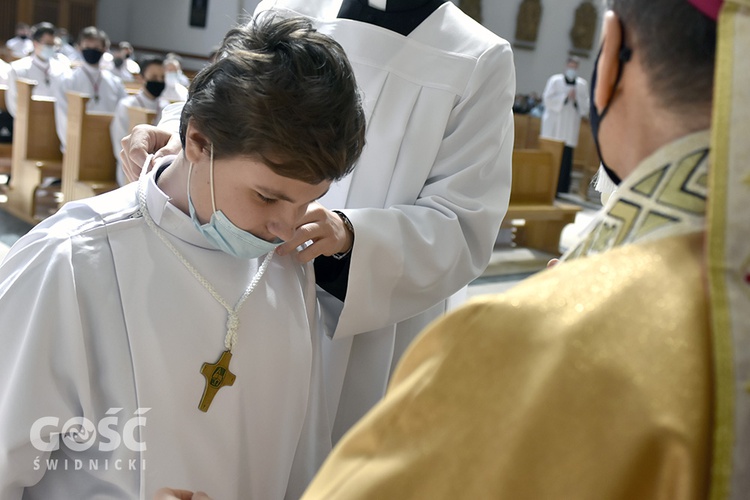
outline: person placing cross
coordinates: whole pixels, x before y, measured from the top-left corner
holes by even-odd
[[[330,430],[322,387],[321,338],[312,266],[273,252],[291,234],[309,205],[326,193],[331,183],[350,172],[364,145],[365,119],[353,72],[341,47],[304,20],[264,17],[226,34],[219,59],[196,75],[179,123],[183,153],[163,160],[137,182],[99,197],[70,203],[18,241],[0,267],[0,378],[0,498],[149,498],[164,482],[194,486],[211,483],[221,498],[279,499],[304,487],[330,448]],[[332,253],[351,249],[353,235],[344,231],[330,238]]]

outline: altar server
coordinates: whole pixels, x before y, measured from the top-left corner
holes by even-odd
[[[56,57],[55,38],[55,28],[51,23],[43,22],[33,26],[31,33],[34,49],[31,55],[12,62],[8,82],[8,89],[6,93],[6,105],[9,113],[15,117],[17,106],[17,87],[16,83],[19,78],[37,81],[32,90],[32,96],[49,97],[56,97],[56,86],[60,85],[61,79],[70,72],[70,67]]]
[[[158,123],[162,111],[170,102],[160,97],[165,89],[163,60],[159,58],[146,58],[139,63],[140,70],[139,79],[142,87],[137,95],[129,95],[121,99],[117,105],[110,127],[111,136],[114,154],[117,159],[117,181],[121,186],[127,183],[119,157],[122,138],[129,134],[131,129],[128,109],[132,107],[145,109],[155,113],[155,122]]]
[[[357,0],[271,0],[261,2],[255,14],[269,11],[286,16],[301,14],[310,17],[317,28],[340,41],[352,63],[364,96],[368,120],[367,145],[354,173],[335,184],[321,202],[329,211],[323,220],[352,225],[358,236],[351,254],[325,258],[326,240],[317,234],[319,211],[305,219],[293,239],[279,249],[285,255],[310,238],[315,242],[297,256],[304,261],[315,258],[316,280],[321,287],[320,296],[330,329],[335,332],[326,352],[330,414],[335,416],[334,441],[383,396],[391,370],[407,345],[423,327],[448,309],[447,299],[485,271],[509,199],[513,132],[512,104],[515,91],[515,75],[510,45],[444,0],[371,1]],[[139,131],[132,143],[132,161],[122,166],[139,170],[146,153],[142,146],[167,141]],[[339,209],[344,216],[339,220],[329,209]]]
[[[289,239],[308,205],[326,193],[332,181],[349,173],[364,144],[364,117],[352,70],[341,47],[302,19],[268,20],[227,33],[221,58],[198,74],[181,116],[180,137],[185,149],[179,156],[161,160],[158,168],[125,187],[105,195],[67,204],[16,243],[0,268],[0,379],[0,499],[150,498],[162,484],[213,484],[219,498],[297,499],[330,447],[330,432],[321,385],[321,340],[312,267],[272,252],[284,240]],[[334,252],[345,252],[351,247],[353,235],[344,231]]]
[[[55,120],[58,135],[63,151],[66,145],[67,121],[67,92],[72,91],[88,95],[90,98],[86,105],[86,112],[93,112],[114,113],[117,103],[127,95],[121,79],[110,72],[99,67],[99,63],[110,43],[109,39],[105,32],[93,26],[82,29],[78,43],[85,63],[77,68],[61,80],[61,84],[56,87]]]

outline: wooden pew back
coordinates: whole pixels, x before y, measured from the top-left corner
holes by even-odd
[[[126,92],[129,95],[135,95],[139,93],[143,85],[139,82],[134,80],[134,81],[123,82]]]
[[[566,225],[573,222],[580,207],[555,201],[560,161],[564,144],[560,141],[539,139],[540,149],[513,149],[512,181],[510,203],[502,227],[513,228],[513,241],[515,245],[541,250],[553,254],[559,254],[560,235]]]
[[[37,82],[21,79],[17,79],[17,111],[14,123],[14,158],[16,154],[16,144],[18,148],[18,158],[25,160],[61,162],[62,158],[59,139],[56,132],[54,116],[54,98],[32,96],[32,91]]]
[[[510,204],[539,204],[552,205],[554,202],[559,171],[559,166],[554,164],[554,157],[551,152],[542,150],[518,149],[513,151],[512,180]]]
[[[537,149],[539,146],[539,138],[541,123],[540,118],[526,114],[514,114],[514,149]]]
[[[145,108],[139,107],[131,107],[127,107],[129,122],[129,126],[131,131],[137,125],[144,124],[153,125],[156,118],[156,111],[149,110]]]
[[[55,127],[54,98],[32,96],[32,91],[37,82],[18,78],[17,83],[17,107],[14,122],[14,130],[12,152],[10,189],[8,195],[7,209],[14,215],[30,223],[38,222],[35,218],[35,197],[37,188],[44,178],[59,178],[61,174],[62,158],[59,139]]]
[[[112,149],[110,133],[110,125],[113,115],[108,113],[86,113],[86,106],[89,96],[73,92],[68,92],[68,120],[66,140],[66,150],[63,161],[62,188],[64,201],[67,202],[95,195],[116,188],[116,163]]]

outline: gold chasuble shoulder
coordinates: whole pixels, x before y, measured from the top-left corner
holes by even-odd
[[[712,381],[709,324],[701,266],[703,234],[693,233],[625,246],[603,254],[567,262],[524,281],[507,294],[477,299],[428,328],[412,345],[397,370],[385,399],[343,438],[321,470],[303,499],[470,499],[685,500],[707,497],[711,431]]]

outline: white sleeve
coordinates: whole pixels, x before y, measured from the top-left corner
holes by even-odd
[[[110,132],[114,156],[119,162],[119,154],[122,148],[121,143],[122,138],[130,133],[128,108],[122,100],[120,100],[117,105],[110,126]]]
[[[0,333],[0,378],[4,381],[0,386],[0,472],[0,498],[7,500],[21,499],[25,487],[35,485],[45,475],[47,458],[51,455],[41,444],[56,441],[64,424],[80,407],[80,390],[88,381],[90,368],[86,359],[87,347],[82,339],[82,329],[71,263],[70,243],[64,241],[54,245],[41,239],[39,235],[32,235],[13,247],[0,268],[0,324],[4,325]],[[38,438],[35,446],[32,436]]]
[[[560,80],[555,75],[548,80],[543,95],[543,101],[546,109],[558,113],[562,111],[567,95],[566,89],[564,85],[559,85]]]
[[[8,88],[6,92],[5,99],[6,108],[11,116],[15,117],[17,108],[17,86],[16,82],[18,77],[15,70],[12,66],[8,74]]]
[[[394,205],[387,208],[344,209],[354,226],[356,235],[351,260],[347,294],[334,336],[349,335],[377,329],[409,318],[446,299],[482,273],[488,264],[499,228],[508,206],[511,181],[511,162],[514,132],[512,111],[515,89],[515,73],[512,53],[508,44],[498,44],[485,51],[478,59],[465,91],[451,112],[437,156],[419,196],[413,205]]]
[[[55,120],[56,128],[62,151],[64,151],[66,144],[67,122],[67,115],[68,105],[66,92],[70,84],[70,77],[65,77],[60,80],[60,84],[56,86],[55,105]]]
[[[179,133],[179,127],[181,114],[185,103],[183,102],[176,102],[178,103],[173,103],[164,108],[162,112],[161,119],[157,127],[175,134]]]

